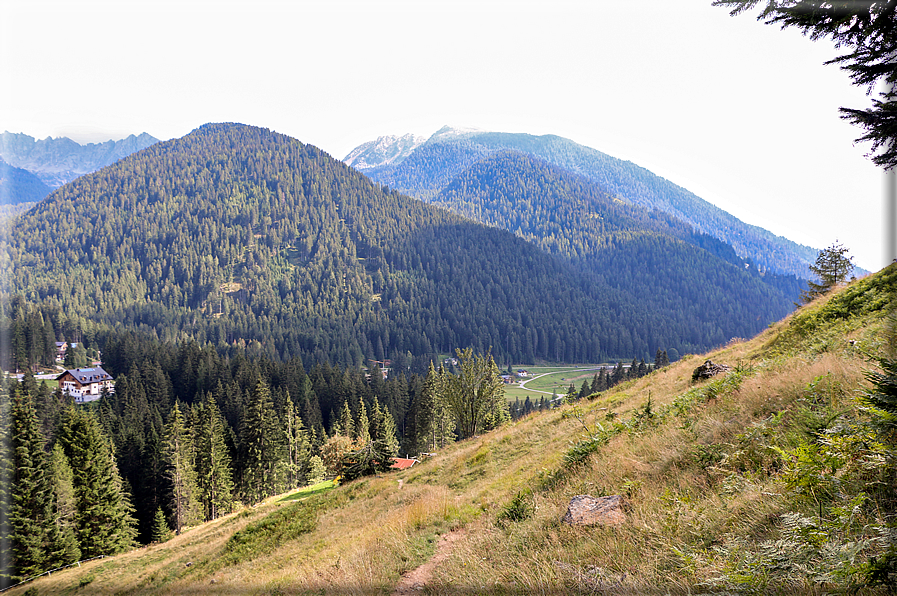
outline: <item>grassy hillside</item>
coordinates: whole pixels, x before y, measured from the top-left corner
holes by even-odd
[[[53,574],[29,585],[40,594],[245,594],[390,594],[402,574],[432,557],[439,534],[460,529],[452,551],[435,570],[427,593],[692,593],[699,592],[808,593],[839,592],[870,576],[870,557],[881,554],[888,531],[882,520],[895,510],[894,439],[875,427],[857,398],[868,385],[863,372],[875,366],[869,357],[887,349],[888,292],[897,286],[897,265],[803,308],[749,341],[736,342],[706,355],[686,357],[671,366],[578,403],[531,416],[493,432],[457,444],[411,470],[285,496],[188,531],[170,541]],[[570,498],[579,494],[625,496],[627,521],[616,527],[575,528],[560,522]],[[692,382],[692,371],[707,358],[733,366],[732,372],[707,381]]]

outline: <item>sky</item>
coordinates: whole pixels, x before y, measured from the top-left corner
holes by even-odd
[[[828,40],[811,41],[795,31],[762,24],[751,13],[733,17],[707,0],[640,0],[633,2],[594,0],[408,0],[170,1],[0,0],[0,130],[94,142],[146,132],[162,140],[183,136],[206,122],[237,122],[269,128],[319,147],[340,160],[358,145],[382,135],[413,133],[427,137],[445,125],[493,131],[559,135],[644,167],[748,222],[817,249],[841,242],[860,266],[873,271],[883,266],[883,174],[865,156],[869,145],[854,143],[861,131],[839,118],[838,107],[867,108],[871,98],[835,66],[822,64],[838,54]]]

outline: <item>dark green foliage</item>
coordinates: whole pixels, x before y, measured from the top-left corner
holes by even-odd
[[[12,424],[11,445],[13,473],[11,477],[12,484],[11,505],[9,516],[13,573],[22,579],[36,575],[54,567],[60,555],[57,551],[60,545],[54,543],[56,525],[53,513],[52,491],[46,474],[47,464],[43,438],[40,433],[37,417],[30,394],[21,386],[14,391],[12,410]]]
[[[384,444],[370,440],[357,442],[358,448],[352,450],[345,454],[342,461],[341,474],[346,480],[352,480],[359,477],[387,471],[392,464],[392,457]]]
[[[171,537],[172,533],[161,507],[157,508],[157,509],[153,519],[153,528],[151,538],[151,542],[156,543],[161,543],[166,541]]]
[[[528,490],[519,491],[515,496],[498,514],[496,519],[499,526],[503,527],[510,522],[519,522],[531,518],[535,511],[535,507],[532,490]]]
[[[867,131],[859,140],[872,142],[871,154],[876,165],[888,168],[897,167],[897,132],[894,115],[897,104],[897,72],[893,64],[893,57],[897,51],[897,14],[894,2],[882,1],[768,0],[758,19],[770,24],[796,28],[812,39],[830,38],[836,47],[847,51],[825,64],[837,64],[849,73],[854,85],[867,87],[870,93],[884,87],[877,99],[873,99],[873,107],[862,110],[841,107],[842,116]],[[715,0],[712,5],[728,7],[734,16],[762,4],[761,0]]]
[[[801,303],[807,303],[829,291],[839,284],[843,283],[854,269],[851,257],[847,257],[848,249],[842,245],[837,243],[820,251],[815,262],[809,268],[819,281],[808,280],[808,289],[801,293]]]
[[[491,354],[474,354],[470,348],[456,351],[460,371],[458,375],[444,374],[439,386],[438,399],[455,418],[460,438],[470,438],[482,432],[496,427],[510,419],[507,402],[504,398],[504,385]]]
[[[58,440],[72,468],[76,507],[76,530],[82,557],[87,558],[107,554],[113,554],[132,546],[136,536],[135,522],[131,515],[129,502],[116,466],[112,445],[104,433],[95,415],[86,411],[72,408],[64,414]]]
[[[796,294],[785,294],[763,282],[763,278],[745,269],[731,248],[707,237],[698,243],[693,227],[665,214],[647,210],[609,196],[595,183],[520,153],[497,153],[473,165],[438,194],[435,202],[478,221],[514,232],[552,254],[567,256],[603,283],[637,298],[639,305],[649,305],[663,313],[664,324],[670,331],[668,336],[690,352],[705,342],[709,345],[722,343],[734,336],[751,336],[762,328],[757,319],[768,322],[780,318],[789,311]],[[628,328],[635,336],[644,336],[638,326],[652,323],[645,313]]]
[[[57,545],[60,553],[58,565],[70,564],[81,559],[81,553],[76,534],[76,523],[77,509],[74,488],[74,474],[60,445],[57,443],[50,453],[49,462],[50,483],[53,491],[53,514],[58,534]]]
[[[0,588],[5,588],[12,584],[12,560],[9,517],[11,501],[11,479],[13,475],[13,456],[11,446],[11,406],[9,393],[6,380],[1,380],[0,385]]]
[[[550,256],[522,240],[386,190],[314,148],[269,131],[238,125],[206,125],[182,139],[158,144],[63,187],[20,220],[9,238],[14,257],[10,286],[66,314],[51,325],[58,336],[69,319],[85,332],[99,323],[145,329],[165,340],[188,336],[223,351],[242,349],[250,356],[264,355],[287,361],[299,356],[305,366],[326,362],[357,366],[370,357],[392,359],[394,372],[422,372],[436,354],[465,346],[492,353],[501,361],[533,362],[535,358],[584,362],[647,353],[655,345],[676,345],[683,351],[696,351],[755,331],[786,312],[776,304],[774,292],[723,259],[706,259],[707,251],[678,237],[631,234],[622,222],[640,218],[693,240],[688,230],[664,216],[644,215],[580,184],[614,231],[627,230],[622,237],[603,235],[595,242],[627,257],[616,263],[596,262],[585,271],[570,261],[561,241]],[[13,356],[20,369],[42,361],[49,327],[29,317],[34,310],[21,298],[10,310]],[[184,344],[185,375],[171,378],[171,390],[180,395],[215,390],[203,381],[217,372],[206,367],[207,349]],[[319,394],[321,413],[342,404]],[[697,315],[691,301],[700,298],[708,309]],[[107,362],[122,375],[131,371],[111,358]],[[222,404],[223,414],[233,427],[237,416]],[[396,419],[405,413],[382,396]],[[678,273],[687,274],[679,284],[666,283]],[[309,422],[319,436],[326,427]],[[298,386],[289,395],[303,399]],[[141,369],[141,358],[127,357]],[[665,250],[681,256],[664,259]]]
[[[264,380],[259,379],[247,399],[240,432],[241,486],[244,502],[254,504],[283,490],[285,486],[286,448],[286,437],[274,410],[270,389]]]
[[[475,133],[442,137],[438,133],[399,164],[363,170],[365,174],[382,183],[427,201],[433,201],[441,191],[495,154],[513,152],[524,154],[583,177],[596,184],[610,197],[620,197],[619,206],[628,203],[640,206],[647,217],[656,219],[679,220],[698,231],[687,241],[727,260],[742,257],[755,273],[760,269],[786,275],[767,275],[765,279],[796,297],[800,287],[794,275],[804,276],[807,264],[814,258],[814,250],[776,236],[768,231],[744,223],[686,190],[628,161],[623,161],[557,136],[498,133]],[[568,192],[562,199],[577,200],[576,194]],[[673,218],[646,214],[655,210]],[[509,215],[512,220],[523,219],[515,214]],[[585,196],[596,194],[590,191]]]
[[[163,457],[165,464],[165,477],[168,482],[168,496],[167,501],[175,533],[179,534],[184,527],[193,525],[202,520],[202,509],[201,496],[197,481],[194,463],[195,455],[192,434],[176,402],[169,416],[169,421],[164,430]]]
[[[230,452],[226,443],[226,431],[225,424],[213,395],[209,394],[207,400],[200,409],[198,419],[199,427],[195,433],[196,439],[196,464],[197,482],[205,520],[213,520],[230,512],[233,506],[233,477]]]
[[[865,375],[871,384],[871,389],[863,395],[863,400],[871,409],[875,420],[886,429],[897,430],[897,360],[883,356],[878,361],[880,370],[871,370]]]
[[[311,445],[309,438],[301,417],[296,412],[292,400],[288,400],[285,413],[283,418],[285,427],[287,454],[287,488],[293,488],[304,486],[310,469]]]

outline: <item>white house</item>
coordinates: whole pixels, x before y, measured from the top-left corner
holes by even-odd
[[[75,403],[85,403],[99,399],[105,389],[109,393],[114,393],[114,381],[110,375],[98,366],[91,368],[82,368],[64,371],[56,378],[63,393],[70,395],[75,399]]]

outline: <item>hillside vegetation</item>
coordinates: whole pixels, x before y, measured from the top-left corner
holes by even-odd
[[[433,555],[437,535],[460,529],[453,551],[436,569],[427,593],[794,593],[823,594],[856,588],[872,593],[894,580],[894,530],[888,526],[896,509],[893,419],[861,398],[871,387],[865,376],[894,345],[886,323],[897,278],[895,265],[806,306],[749,341],[737,341],[706,355],[687,357],[659,371],[558,409],[536,414],[452,446],[407,471],[358,480],[327,490],[325,485],[274,498],[258,506],[194,528],[169,541],[53,574],[28,586],[38,594],[348,594],[390,594],[401,576]],[[580,494],[626,496],[626,521],[617,527],[572,527],[560,522],[570,497]],[[692,370],[707,358],[734,366],[728,374],[705,381],[692,381]]]
[[[496,153],[512,151],[532,156],[596,183],[606,192],[648,210],[657,210],[693,226],[696,230],[731,245],[739,257],[770,271],[782,274],[805,276],[807,265],[816,257],[816,250],[775,235],[761,228],[745,223],[687,190],[631,162],[618,159],[558,136],[474,131],[458,131],[446,126],[401,159],[387,161],[382,156],[392,153],[383,148],[389,138],[380,138],[381,143],[370,143],[367,152],[362,145],[348,155],[344,160],[377,181],[427,201],[432,200],[457,177],[482,160]]]
[[[246,345],[277,359],[301,358],[308,369],[316,362],[358,367],[372,359],[413,359],[420,373],[437,354],[468,346],[485,353],[490,347],[498,362],[594,362],[652,356],[658,348],[692,352],[753,334],[791,310],[791,300],[731,264],[692,247],[683,256],[676,243],[640,244],[657,260],[670,251],[659,275],[629,259],[602,269],[614,283],[574,266],[565,254],[548,254],[508,232],[490,228],[382,187],[315,148],[267,130],[235,124],[209,124],[180,139],[159,143],[62,187],[16,221],[5,248],[10,260],[10,287],[26,301],[75,321],[142,330],[168,342],[189,338],[221,350]],[[659,300],[646,300],[635,281],[647,278]],[[688,297],[701,294],[726,307],[712,311]],[[668,283],[677,275],[699,286],[684,288]],[[13,363],[20,370],[36,363],[33,359]]]

